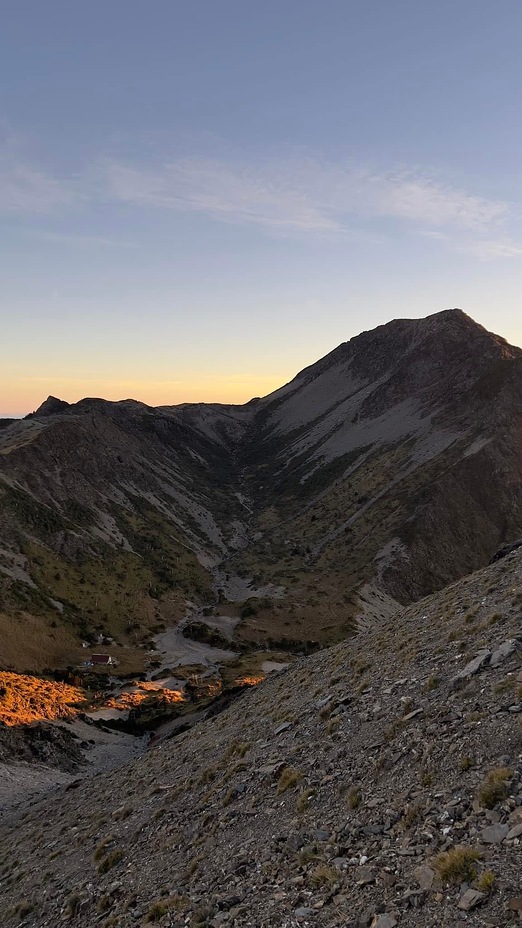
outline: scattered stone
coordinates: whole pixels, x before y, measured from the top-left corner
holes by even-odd
[[[363,867],[358,871],[357,875],[357,884],[362,885],[367,885],[373,883],[375,880],[375,869],[368,867]]]
[[[416,868],[413,873],[419,885],[422,890],[431,890],[435,876],[435,872],[429,867],[424,865]]]
[[[516,649],[516,639],[509,639],[493,651],[490,662],[490,667],[495,667],[512,655]]]
[[[73,928],[100,927],[121,909],[129,926],[143,925],[172,898],[173,904],[157,924],[186,928],[200,919],[214,928],[250,928],[255,925],[337,928],[458,928],[512,928],[521,923],[520,854],[522,843],[522,760],[516,715],[498,711],[499,702],[515,703],[520,683],[513,653],[497,667],[485,660],[485,671],[460,690],[448,693],[448,681],[469,659],[455,656],[457,649],[493,656],[519,633],[522,557],[495,568],[453,587],[449,603],[440,594],[423,601],[424,622],[413,604],[377,634],[367,630],[344,643],[294,662],[283,680],[268,679],[222,713],[150,751],[130,767],[112,770],[109,777],[82,779],[78,790],[50,795],[0,833],[4,858],[13,860],[12,877],[2,878],[2,905],[15,913],[20,900],[38,898],[38,910],[23,922],[37,928],[66,924],[68,898],[77,890],[80,900]],[[478,796],[490,773],[509,767],[509,793],[488,810]],[[339,695],[351,691],[353,702],[334,729],[315,704],[324,691],[330,692],[329,708],[339,704]],[[486,895],[474,888],[474,870],[494,872],[496,891]],[[107,875],[98,872],[99,846],[107,858],[114,851],[124,853]],[[279,792],[280,774],[286,767],[300,774],[299,783]],[[386,699],[383,688],[407,666],[408,678]],[[467,639],[458,645],[455,638],[463,634],[463,616],[477,604],[477,620],[465,625]],[[361,681],[343,670],[360,662],[368,695],[362,695]],[[408,700],[405,711],[416,724],[404,724],[396,708],[401,695]],[[0,920],[6,928],[15,928],[23,919],[17,915]],[[37,883],[43,860],[49,877],[44,888]],[[454,851],[443,879],[441,855]],[[349,799],[352,790],[362,798],[353,809]],[[455,600],[456,590],[462,590],[463,610]],[[487,621],[498,610],[503,624]],[[495,581],[495,595],[481,597]],[[378,721],[369,709],[380,704]],[[293,720],[280,724],[282,710]]]
[[[371,923],[371,928],[393,928],[397,925],[397,921],[392,915],[388,914],[381,914],[375,916]]]
[[[453,677],[451,682],[453,687],[456,688],[462,683],[472,677],[488,663],[491,657],[491,651],[488,649],[482,649],[457,675]]]
[[[290,722],[285,722],[277,726],[274,731],[274,735],[277,735],[287,730],[292,727],[292,723]]]
[[[509,833],[509,825],[494,824],[484,828],[480,834],[481,841],[487,844],[500,844]]]
[[[486,897],[486,894],[472,889],[467,889],[460,899],[457,905],[458,908],[464,911],[469,911],[481,904]]]

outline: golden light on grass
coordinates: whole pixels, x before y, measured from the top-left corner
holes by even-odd
[[[86,694],[82,689],[63,683],[45,680],[34,676],[4,672],[0,672],[0,721],[10,727],[29,724],[40,721],[68,718],[75,715],[78,707],[86,701]]]
[[[262,682],[265,678],[265,676],[261,674],[257,675],[246,675],[239,677],[234,680],[234,686],[255,686]]]
[[[153,696],[155,696],[166,704],[174,704],[186,701],[182,691],[176,690],[159,689],[155,686],[147,686],[147,682],[139,685],[141,691],[132,693],[126,692],[113,696],[108,697],[103,703],[103,709],[108,708],[120,710],[126,710],[138,707]]]

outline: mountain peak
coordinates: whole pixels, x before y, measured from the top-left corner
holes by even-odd
[[[49,416],[63,411],[69,407],[69,403],[50,394],[48,397],[31,416]]]

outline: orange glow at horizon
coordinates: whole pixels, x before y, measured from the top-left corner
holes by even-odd
[[[50,394],[73,404],[86,397],[98,397],[112,401],[134,399],[151,406],[167,406],[188,403],[217,403],[242,405],[257,396],[264,396],[279,388],[289,379],[288,375],[253,376],[249,375],[212,376],[189,379],[153,381],[147,380],[124,380],[38,377],[34,378],[8,378],[0,373],[0,415],[23,416],[37,409]]]

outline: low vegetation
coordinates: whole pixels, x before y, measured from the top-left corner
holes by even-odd
[[[489,773],[479,789],[478,793],[478,797],[482,805],[488,809],[493,809],[495,805],[507,797],[508,793],[508,781],[510,780],[512,773],[510,769],[506,767],[500,767],[493,770]]]
[[[495,881],[495,874],[490,870],[485,870],[480,876],[475,883],[477,890],[486,894],[490,894],[493,889]]]
[[[108,872],[122,860],[124,856],[123,850],[116,848],[111,851],[103,858],[98,867],[98,873],[102,875]]]
[[[56,682],[29,675],[0,672],[0,722],[9,726],[27,725],[37,721],[64,718],[74,715],[77,707],[86,703],[86,693],[82,689],[63,683]]]
[[[302,780],[302,773],[296,769],[291,767],[285,767],[282,772],[278,780],[277,789],[277,793],[280,794],[285,792],[289,789],[293,788]]]
[[[476,863],[480,858],[480,853],[474,848],[463,846],[456,846],[448,851],[440,854],[433,859],[433,865],[441,880],[446,883],[453,883],[470,882],[474,880],[477,875]]]

